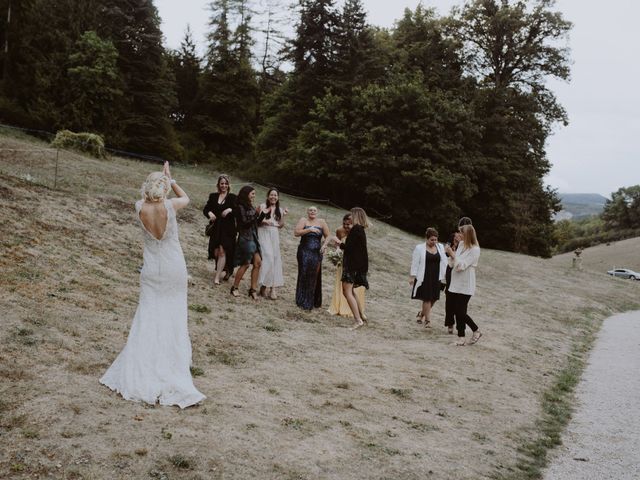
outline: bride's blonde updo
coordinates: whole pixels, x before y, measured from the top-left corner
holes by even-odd
[[[142,186],[141,192],[143,200],[151,202],[158,202],[165,199],[170,189],[170,182],[168,177],[161,172],[154,172],[149,174]]]

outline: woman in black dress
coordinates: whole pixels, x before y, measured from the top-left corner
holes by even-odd
[[[344,243],[340,243],[340,248],[344,249],[343,266],[343,271],[341,280],[343,293],[352,312],[355,320],[355,324],[353,330],[359,328],[367,322],[366,317],[362,314],[363,306],[358,304],[357,297],[354,292],[354,288],[364,286],[367,290],[369,286],[367,278],[368,268],[368,259],[367,242],[365,230],[368,226],[368,219],[365,212],[362,208],[356,207],[351,209],[352,221],[353,225]]]
[[[237,197],[236,205],[233,211],[238,232],[238,237],[235,250],[234,263],[234,267],[239,267],[234,279],[234,283],[231,289],[231,294],[237,297],[239,284],[249,266],[252,265],[251,278],[251,284],[248,292],[249,296],[255,300],[258,299],[257,291],[259,274],[262,260],[259,242],[258,238],[257,227],[264,218],[265,214],[260,212],[260,207],[254,208],[254,204],[256,193],[253,187],[247,185],[242,187]]]
[[[233,265],[234,251],[236,239],[236,229],[234,216],[232,214],[236,200],[236,196],[230,192],[231,188],[228,176],[223,174],[218,177],[217,186],[217,192],[210,194],[208,201],[203,210],[203,213],[213,225],[213,231],[210,236],[208,250],[208,258],[215,260],[215,269],[214,284],[219,285],[222,272],[226,272],[224,278],[225,282],[233,274]]]
[[[418,323],[424,323],[425,327],[429,327],[431,309],[440,296],[441,285],[445,280],[447,261],[443,245],[438,243],[438,232],[433,228],[429,227],[426,231],[426,242],[416,246],[413,252],[409,283],[412,287],[412,298],[417,299],[422,301],[422,308],[418,316]]]

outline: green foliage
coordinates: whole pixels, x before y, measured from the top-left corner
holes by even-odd
[[[337,7],[335,0],[297,0],[295,36],[285,47],[276,59],[278,0],[267,0],[268,19],[262,42],[257,42],[251,0],[212,0],[206,58],[199,59],[189,30],[178,52],[164,50],[157,9],[150,0],[59,0],[26,0],[12,4],[12,22],[0,21],[10,45],[2,59],[2,89],[0,93],[0,117],[28,127],[98,132],[114,147],[176,159],[223,162],[224,167],[349,206],[357,204],[412,232],[421,232],[428,223],[448,233],[460,215],[472,216],[484,246],[549,256],[555,236],[551,216],[558,208],[557,193],[544,187],[542,179],[550,169],[544,145],[554,123],[566,123],[566,114],[546,85],[547,77],[568,78],[569,60],[565,40],[571,24],[553,10],[553,0],[469,0],[449,16],[438,17],[434,10],[419,6],[406,12],[391,31],[369,26],[362,0],[346,0]],[[610,204],[607,221],[629,229],[637,216],[623,198]],[[285,60],[292,68],[288,73],[277,68]],[[263,52],[256,59],[252,50],[258,44]]]
[[[217,0],[211,3],[212,15],[210,22],[209,44],[206,66],[201,76],[196,114],[194,119],[198,135],[208,150],[215,154],[229,157],[238,156],[252,157],[256,124],[257,98],[259,90],[255,73],[251,65],[249,27],[250,16],[246,10],[246,1]],[[235,17],[239,21],[235,34],[231,32],[230,23]]]
[[[631,187],[621,188],[612,194],[612,199],[606,201],[604,210],[600,216],[593,216],[578,220],[563,220],[555,223],[554,238],[557,244],[556,251],[559,253],[571,251],[579,247],[584,248],[596,245],[640,236],[640,184]]]
[[[87,153],[97,158],[106,158],[106,152],[103,138],[99,135],[91,133],[75,133],[68,130],[62,130],[57,132],[56,136],[51,143],[52,147],[75,150]]]
[[[84,130],[99,131],[113,139],[118,139],[117,106],[123,97],[122,86],[117,68],[118,52],[111,41],[101,39],[95,31],[86,31],[78,40],[68,58],[68,65],[67,69],[68,83],[65,92],[68,100],[63,111],[63,121],[66,125],[75,130]]]
[[[112,41],[118,52],[118,67],[123,85],[123,103],[119,108],[119,114],[124,140],[117,146],[137,152],[174,158],[181,154],[176,135],[170,121],[170,114],[176,102],[174,82],[169,67],[169,60],[162,44],[162,35],[157,9],[149,0],[114,0],[103,3],[101,10],[102,15],[99,35]]]
[[[175,108],[171,115],[174,125],[180,129],[185,130],[192,126],[199,89],[199,81],[201,73],[201,62],[196,52],[191,30],[187,27],[184,38],[178,51],[173,52],[169,52],[171,69],[175,78],[177,101]]]
[[[602,215],[602,218],[608,228],[617,229],[640,229],[640,184],[628,187],[619,189],[612,194],[611,199],[606,201]]]

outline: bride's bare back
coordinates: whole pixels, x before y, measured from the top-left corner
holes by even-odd
[[[161,240],[166,232],[168,220],[168,215],[167,210],[163,202],[148,202],[144,201],[140,210],[140,219],[145,229],[156,239]]]

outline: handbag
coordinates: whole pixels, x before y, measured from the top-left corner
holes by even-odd
[[[215,222],[209,222],[205,228],[205,236],[209,236],[213,235]]]

